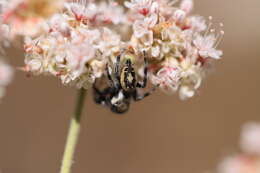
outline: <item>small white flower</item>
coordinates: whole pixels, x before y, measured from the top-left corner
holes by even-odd
[[[174,19],[179,22],[181,22],[185,19],[186,15],[185,11],[184,11],[180,9],[179,9],[175,11],[174,14]]]
[[[234,157],[229,157],[227,158],[221,162],[221,163],[218,167],[218,173],[242,173],[242,166],[243,168],[242,162],[238,159],[240,158]]]
[[[193,64],[193,60],[188,58],[187,58],[181,63],[181,67],[183,70],[181,78],[182,78],[181,83],[179,94],[180,98],[183,100],[189,99],[195,95],[197,88],[198,90],[201,85],[202,81],[202,75],[200,67]]]
[[[73,2],[75,3],[66,3],[65,6],[67,9],[68,13],[72,16],[78,21],[95,26],[99,26],[109,24],[113,24],[117,25],[117,24],[125,22],[126,19],[124,14],[123,13],[123,8],[119,6],[116,2],[109,2],[111,3],[102,2],[98,4],[92,3],[94,2],[84,3],[77,3]]]
[[[0,61],[0,86],[7,86],[12,81],[13,73],[13,69],[10,67],[12,66],[10,66],[5,63]]]
[[[0,14],[2,14],[7,6],[8,1],[6,0],[0,0]]]
[[[72,15],[74,16],[76,20],[80,21],[86,18],[86,14],[87,10],[86,11],[86,6],[80,3],[76,3],[75,2],[71,3],[65,3],[64,5],[66,9],[67,9],[71,16]]]
[[[9,85],[11,83],[13,76],[13,69],[8,65],[2,61],[0,61],[0,99],[5,95],[5,91],[8,84]]]
[[[65,37],[69,37],[70,35],[71,30],[69,25],[66,19],[63,15],[59,14],[55,14],[49,21],[50,29],[51,32],[59,32]]]
[[[149,17],[143,19],[145,20],[139,20],[135,22],[133,26],[134,34],[137,38],[141,38],[144,35],[150,33],[148,32],[152,32],[151,29],[156,25],[157,21],[158,20],[157,15],[152,15]]]
[[[43,71],[43,60],[41,56],[37,54],[36,53],[33,57],[31,54],[28,54],[25,59],[26,68],[25,69],[26,71],[31,72],[36,75],[39,74],[41,74]]]
[[[123,12],[124,12],[124,10],[120,5],[119,7],[118,3],[110,1],[112,2],[108,3],[103,2],[99,5],[98,10],[99,8],[99,17],[98,15],[97,20],[99,20],[104,24],[108,24],[113,23],[114,25],[118,25],[118,24],[126,22],[126,18]]]
[[[160,53],[161,49],[160,51],[160,46],[158,45],[154,46],[151,48],[151,55],[154,57],[159,57]]]
[[[260,155],[260,123],[255,123],[251,122],[253,123],[248,123],[243,126],[241,136],[240,142],[240,146],[243,152],[250,154],[255,154]]]
[[[152,45],[153,41],[153,33],[152,28],[156,25],[158,18],[156,14],[154,14],[149,17],[143,19],[145,20],[138,20],[134,23],[133,27],[134,35],[137,39],[140,39],[142,43],[146,46]]]
[[[146,16],[152,12],[156,11],[158,7],[158,6],[157,2],[153,2],[153,0],[131,0],[131,2],[126,1],[125,3],[124,3],[126,7],[143,15]]]
[[[172,26],[171,26],[166,29],[162,32],[162,36],[163,40],[167,40],[169,39],[171,43],[172,46],[170,47],[176,47],[180,46],[181,47],[183,46],[185,42],[183,33],[180,28],[174,25]]]
[[[192,89],[190,86],[183,85],[185,86],[181,86],[179,90],[179,96],[181,100],[186,100],[193,97],[195,95],[195,91],[193,87]]]
[[[185,11],[186,14],[188,14],[192,11],[194,4],[193,0],[182,0],[180,7],[181,10]]]
[[[35,36],[39,34],[40,34],[43,29],[43,26],[45,22],[45,19],[53,15],[61,9],[63,2],[63,0],[57,0],[53,1],[49,0],[36,0],[38,1],[30,0],[10,0],[12,1],[8,1],[8,3],[3,12],[3,14],[1,14],[1,22],[7,24],[11,27],[10,33],[10,39],[14,39],[17,35],[26,36]]]
[[[9,47],[10,45],[10,35],[11,37],[10,27],[8,25],[4,24],[0,24],[0,30],[1,34],[0,37],[1,43],[0,45],[0,51],[2,51],[4,50],[1,50],[3,45],[4,48],[5,47]]]
[[[156,75],[151,77],[151,79],[154,85],[159,85],[159,86],[162,90],[163,91],[170,94],[176,92],[177,88],[178,89],[180,77],[181,77],[181,70],[176,66],[177,67],[164,66],[164,67],[160,69]]]
[[[67,54],[66,58],[68,67],[75,79],[81,75],[86,72],[86,67],[85,67],[87,62],[94,58],[95,53],[93,48],[92,45],[88,42],[84,42],[84,43],[73,45],[75,44],[68,44],[67,47]]]
[[[193,16],[189,18],[190,25],[190,29],[194,32],[200,32],[205,31],[207,27],[206,22],[206,21],[203,17],[199,16]]]
[[[168,54],[169,54],[172,49],[172,43],[170,42],[163,42],[160,40],[155,40],[152,47],[151,48],[151,58],[153,58],[157,60],[161,60],[166,57],[164,56]],[[164,66],[171,66],[169,65],[165,63],[164,62]]]
[[[176,10],[176,6],[175,8],[174,5],[177,1],[178,0],[156,0],[156,1],[158,5],[158,11],[160,12],[161,16],[162,16],[167,19],[171,18],[173,16],[173,12]]]
[[[103,72],[105,68],[106,63],[104,61],[94,60],[89,63],[92,69],[93,76],[95,76],[95,78],[100,78],[103,74]]]
[[[120,51],[120,47],[121,41],[120,36],[113,32],[109,29],[107,28],[103,28],[103,30],[101,34],[101,38],[97,46],[98,49],[102,52],[104,57],[110,56],[111,55],[115,52],[116,52]]]
[[[71,43],[74,44],[80,44],[87,40],[90,44],[96,45],[98,41],[99,42],[101,38],[101,36],[100,31],[96,29],[92,30],[88,29],[84,27],[85,28],[81,27],[83,28],[78,28],[78,29],[71,32]]]
[[[217,41],[217,40],[214,34],[210,34],[210,35],[204,37],[200,35],[197,36],[193,42],[195,46],[198,50],[199,55],[204,58],[207,58],[220,59],[223,53],[221,52],[223,51],[217,50],[216,51],[215,44]]]

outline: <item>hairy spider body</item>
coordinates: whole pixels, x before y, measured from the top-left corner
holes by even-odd
[[[106,106],[110,107],[111,111],[120,114],[127,112],[129,110],[131,99],[135,101],[141,100],[145,97],[149,96],[156,88],[153,88],[148,92],[142,95],[139,95],[138,88],[145,88],[147,84],[147,59],[145,51],[144,54],[144,76],[142,82],[138,82],[136,72],[134,67],[134,63],[133,56],[125,53],[123,60],[121,58],[122,54],[117,56],[115,65],[112,70],[107,63],[106,70],[107,74],[110,84],[110,86],[101,91],[94,84],[93,88],[94,94],[94,99],[98,104],[102,104]],[[121,64],[121,60],[122,62],[122,66],[120,69]]]

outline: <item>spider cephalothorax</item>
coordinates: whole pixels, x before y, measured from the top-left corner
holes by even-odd
[[[115,65],[112,66],[112,70],[108,63],[106,69],[108,78],[110,82],[110,86],[101,91],[94,85],[93,90],[94,88],[94,98],[97,103],[105,105],[109,107],[113,112],[118,113],[124,113],[128,111],[130,104],[131,98],[135,101],[141,100],[145,97],[150,95],[156,88],[152,88],[150,92],[140,95],[137,88],[145,88],[147,84],[147,59],[145,51],[144,54],[144,76],[141,82],[137,81],[137,77],[136,72],[134,66],[134,56],[130,54],[123,53],[117,56]]]

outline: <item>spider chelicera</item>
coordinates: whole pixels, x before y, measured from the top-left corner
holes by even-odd
[[[157,88],[155,87],[149,91],[141,95],[138,91],[138,88],[145,88],[147,84],[147,67],[148,65],[146,52],[143,52],[144,60],[144,74],[143,81],[137,81],[137,77],[136,72],[133,66],[134,65],[133,60],[133,56],[129,55],[123,55],[123,62],[121,66],[121,59],[122,53],[116,57],[116,61],[115,65],[112,70],[107,63],[106,70],[107,76],[110,82],[110,86],[101,91],[94,84],[93,88],[94,94],[94,99],[97,104],[101,104],[109,107],[112,112],[120,114],[127,112],[130,106],[131,98],[135,101],[139,101],[148,96]]]

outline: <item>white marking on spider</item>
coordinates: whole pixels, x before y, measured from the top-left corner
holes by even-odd
[[[114,96],[111,100],[111,102],[113,105],[121,101],[122,99],[123,101],[124,96],[122,91],[120,91],[117,96]]]

